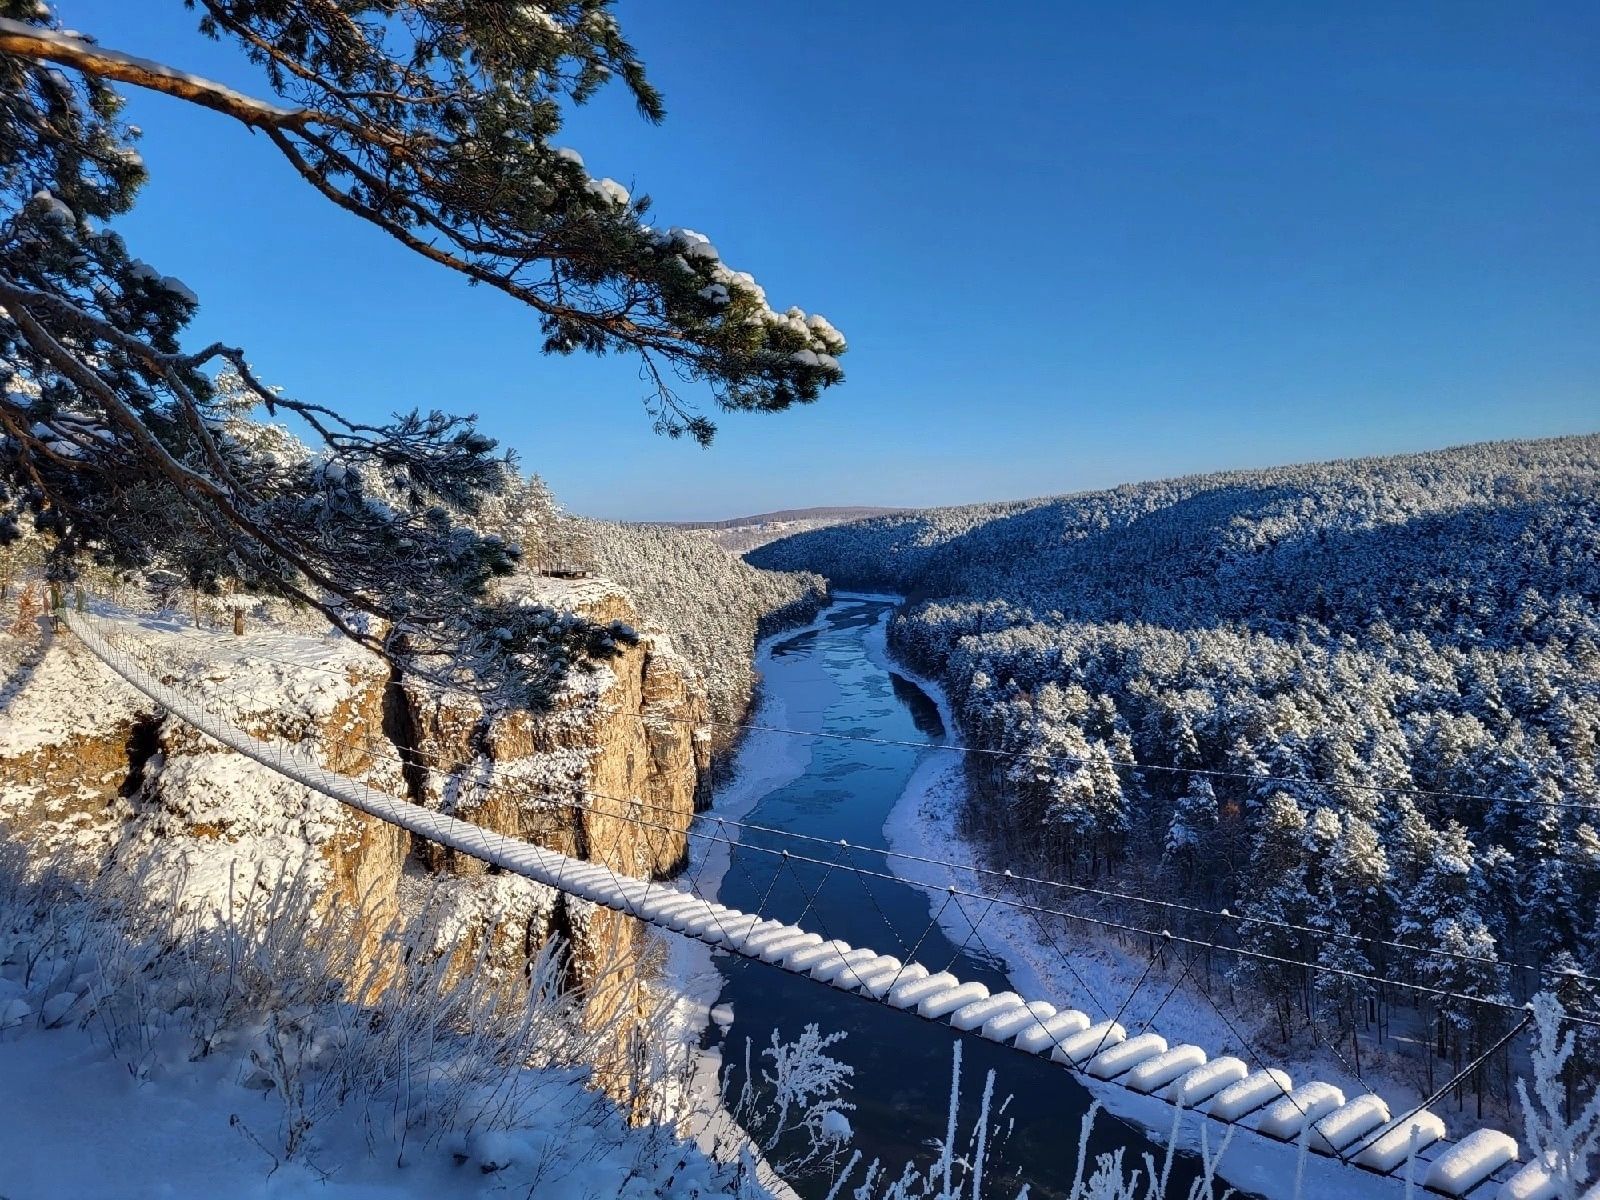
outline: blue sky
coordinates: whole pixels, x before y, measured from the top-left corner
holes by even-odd
[[[1524,4],[971,3],[831,0],[784,6],[722,0],[622,1],[616,10],[668,100],[666,125],[647,127],[619,93],[576,113],[562,141],[581,149],[591,169],[653,196],[658,220],[707,232],[730,263],[757,275],[774,305],[824,312],[851,340],[846,382],[813,406],[776,415],[726,414],[710,451],[651,434],[634,363],[541,357],[532,313],[426,263],[311,193],[265,143],[224,119],[165,98],[134,94],[129,108],[154,178],[123,229],[135,251],[202,295],[195,339],[244,343],[262,375],[296,393],[364,416],[421,406],[473,412],[575,511],[606,517],[684,519],[817,504],[935,504],[1038,495],[1196,471],[1600,429],[1600,15],[1592,3]],[[228,46],[205,42],[178,0],[55,0],[61,19],[114,47],[260,90],[254,71]]]

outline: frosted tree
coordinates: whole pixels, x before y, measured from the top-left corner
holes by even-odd
[[[1260,919],[1261,924],[1247,923],[1242,926],[1241,941],[1251,951],[1294,962],[1307,962],[1307,937],[1282,925],[1309,925],[1321,910],[1310,877],[1314,867],[1310,844],[1314,827],[1312,819],[1287,793],[1270,794],[1264,805],[1263,821],[1252,846],[1253,872],[1243,910],[1246,916]],[[1254,983],[1272,1000],[1283,1041],[1289,1039],[1296,1002],[1306,977],[1300,968],[1258,959],[1242,959],[1235,969],[1236,976]]]
[[[1104,860],[1113,854],[1129,828],[1122,785],[1105,743],[1087,739],[1076,725],[1049,724],[1036,728],[1026,757],[1015,759],[1007,776],[1019,792],[1019,801],[1026,810],[1037,812],[1045,834],[1069,873],[1085,858],[1091,875],[1098,873]]]
[[[1206,775],[1192,774],[1186,790],[1175,806],[1168,830],[1164,851],[1165,857],[1181,866],[1186,873],[1193,871],[1218,824],[1218,811],[1215,793],[1210,779]]]
[[[1386,927],[1391,917],[1386,901],[1391,870],[1387,855],[1375,827],[1362,817],[1346,812],[1335,817],[1337,832],[1321,861],[1328,895],[1341,917],[1358,928]]]
[[[1531,1000],[1536,1038],[1532,1053],[1533,1078],[1531,1092],[1526,1080],[1518,1078],[1517,1091],[1523,1112],[1526,1143],[1531,1160],[1543,1163],[1556,1185],[1556,1194],[1566,1200],[1576,1200],[1588,1185],[1600,1179],[1600,1165],[1590,1160],[1600,1159],[1600,1091],[1574,1102],[1566,1076],[1575,1048],[1575,1034],[1561,1029],[1565,1014],[1559,999],[1544,991]]]
[[[1483,871],[1464,827],[1453,821],[1434,831],[1407,800],[1393,841],[1398,867],[1386,890],[1394,902],[1393,934],[1404,944],[1430,948],[1439,952],[1403,955],[1409,977],[1435,992],[1506,998],[1507,972],[1499,963],[1499,943],[1481,914],[1488,893]],[[1430,1036],[1425,1041],[1435,1055],[1459,1065],[1504,1032],[1498,1013],[1477,1004],[1466,1004],[1424,991],[1413,998]],[[1481,1098],[1486,1074],[1480,1068],[1470,1080]],[[1432,1086],[1432,1060],[1427,1065]]]
[[[811,400],[840,379],[844,339],[823,317],[773,309],[753,277],[728,266],[703,234],[647,224],[648,200],[587,172],[578,153],[556,143],[565,111],[615,78],[651,121],[663,106],[604,0],[543,6],[506,0],[195,0],[201,34],[232,43],[262,71],[264,94],[248,94],[61,29],[42,0],[0,0],[0,467],[0,541],[29,521],[55,538],[61,565],[90,553],[145,566],[171,524],[248,586],[295,596],[378,648],[456,646],[497,660],[603,649],[608,632],[555,630],[546,614],[482,609],[490,580],[514,568],[512,543],[474,531],[471,518],[515,477],[473,421],[431,411],[366,425],[262,384],[237,346],[181,344],[199,300],[185,284],[134,256],[110,224],[129,210],[146,175],[113,83],[149,89],[203,107],[269,139],[306,186],[436,264],[531,308],[547,352],[633,353],[642,365],[648,409],[661,432],[709,441],[715,427],[676,387],[688,380],[728,411],[774,411]],[[226,433],[242,394],[251,405],[308,429],[315,453],[296,460]],[[164,526],[147,534],[139,516],[161,510]],[[237,386],[218,391],[216,370],[226,368]]]
[[[1541,780],[1532,791],[1531,798],[1549,802],[1527,806],[1517,855],[1521,869],[1521,900],[1532,942],[1543,957],[1578,946],[1587,912],[1582,906],[1580,879],[1575,879],[1574,846],[1564,828],[1559,789],[1550,779]]]

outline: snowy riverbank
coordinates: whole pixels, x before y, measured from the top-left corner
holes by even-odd
[[[1117,1018],[1133,1033],[1150,1027],[1174,1045],[1190,1041],[1214,1056],[1232,1053],[1258,1066],[1240,1033],[1254,1046],[1257,1040],[1239,1013],[1224,1016],[1176,970],[1146,972],[1146,959],[1092,934],[1080,924],[1058,920],[1046,927],[1034,913],[999,906],[977,913],[978,932],[963,912],[940,903],[951,884],[976,892],[994,893],[997,878],[891,855],[888,866],[899,878],[926,888],[931,911],[944,911],[939,924],[953,942],[976,946],[1003,963],[1007,977],[1018,994],[1088,1011],[1094,1020]],[[960,816],[967,797],[961,752],[930,752],[919,763],[883,827],[887,847],[899,854],[960,864],[983,864],[983,849],[962,836]],[[1404,1183],[1363,1174],[1313,1154],[1297,1165],[1293,1149],[1238,1127],[1231,1134],[1222,1174],[1235,1186],[1273,1199],[1293,1195],[1297,1169],[1304,1171],[1302,1195],[1403,1196]],[[1297,1083],[1317,1078],[1336,1084],[1350,1097],[1377,1090],[1397,1112],[1417,1100],[1415,1090],[1393,1080],[1358,1079],[1339,1064],[1311,1056],[1265,1056],[1268,1065],[1286,1068]],[[1174,1108],[1117,1086],[1083,1080],[1110,1112],[1147,1128],[1164,1141],[1173,1135]],[[892,659],[886,643],[889,614],[866,635],[866,653],[875,664],[917,685],[937,706],[947,742],[954,742],[957,729],[949,700],[941,685]],[[1178,1129],[1178,1147],[1198,1154],[1203,1136],[1213,1156],[1224,1129],[1189,1114]]]

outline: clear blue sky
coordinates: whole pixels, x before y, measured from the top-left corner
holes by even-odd
[[[531,313],[424,262],[312,194],[263,141],[220,117],[162,98],[135,94],[130,105],[154,179],[124,229],[134,250],[202,295],[196,338],[243,342],[262,375],[303,396],[367,416],[415,406],[474,412],[577,512],[624,518],[700,518],[811,504],[930,504],[1031,496],[1178,473],[1600,429],[1600,8],[1593,4],[1373,3],[974,3],[832,0],[782,5],[731,0],[623,1],[616,10],[668,100],[666,125],[645,126],[619,93],[576,115],[566,137],[592,169],[654,196],[658,220],[706,231],[733,266],[754,272],[775,304],[823,312],[850,337],[846,382],[813,406],[778,415],[725,415],[712,450],[651,435],[631,362],[541,358]],[[252,69],[230,47],[201,40],[179,0],[54,0],[62,20],[114,46],[260,90]]]

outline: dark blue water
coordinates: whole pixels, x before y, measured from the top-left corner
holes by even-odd
[[[995,1108],[1010,1094],[1004,1120],[1010,1131],[985,1173],[985,1194],[1012,1196],[1025,1180],[1036,1198],[1064,1196],[1072,1184],[1080,1124],[1091,1098],[1067,1069],[746,959],[718,958],[734,1014],[726,1058],[740,1061],[746,1036],[759,1052],[775,1027],[789,1041],[808,1023],[849,1035],[833,1052],[854,1067],[855,1146],[897,1172],[906,1160],[927,1163],[932,1142],[945,1136],[954,1042],[962,1039],[964,1086],[957,1146],[962,1149],[975,1121],[984,1072],[996,1071]],[[721,901],[849,942],[983,983],[996,992],[1009,989],[998,962],[978,949],[957,946],[929,924],[927,893],[893,880],[871,879],[762,852],[782,849],[890,874],[881,853],[802,846],[776,835],[745,831],[720,888]],[[788,720],[796,727],[860,736],[927,742],[944,734],[938,711],[925,692],[869,659],[864,638],[892,607],[885,602],[843,601],[823,613],[822,627],[779,642],[767,680],[790,701]],[[747,821],[867,847],[882,847],[885,820],[926,750],[818,738],[805,775],[763,797]],[[1101,1113],[1091,1145],[1092,1154],[1124,1146],[1130,1166],[1148,1149],[1160,1162],[1162,1151],[1143,1135]],[[803,1196],[825,1196],[829,1181],[795,1180]],[[1192,1172],[1175,1169],[1172,1194],[1186,1195]]]

